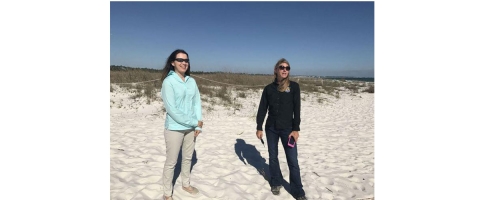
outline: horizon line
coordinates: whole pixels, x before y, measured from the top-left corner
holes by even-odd
[[[329,76],[311,75],[291,75],[292,77],[297,76],[315,77],[334,78],[370,78],[374,79],[376,77],[359,77],[351,76],[335,75]],[[260,75],[271,75],[273,74],[255,73],[236,72],[214,71],[192,71],[190,72],[205,73],[220,73],[239,74]],[[162,71],[163,69],[154,68],[140,67],[135,67],[120,65],[110,65],[110,67],[120,67],[131,68],[142,69],[153,70]]]

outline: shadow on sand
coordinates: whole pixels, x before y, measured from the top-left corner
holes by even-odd
[[[173,180],[172,182],[174,188],[175,184],[175,183],[179,176],[180,176],[181,168],[182,155],[182,151],[181,149],[179,155],[177,159],[177,164],[175,165],[174,172]],[[196,150],[195,149],[193,153],[192,160],[190,169],[190,173],[192,171],[193,167],[197,162]]]
[[[256,148],[255,146],[248,144],[242,139],[236,139],[235,147],[235,151],[239,159],[246,165],[248,164],[256,168],[257,172],[267,181],[270,182],[271,177],[268,164],[266,163],[266,159],[262,157],[260,153]],[[290,194],[291,194],[290,190],[290,186],[288,182],[284,179],[282,183],[282,185],[286,191]]]

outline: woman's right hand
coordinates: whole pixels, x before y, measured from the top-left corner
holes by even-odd
[[[263,131],[259,130],[257,130],[256,133],[256,135],[258,139],[262,139],[263,135]]]
[[[197,126],[201,128],[203,127],[203,121],[198,121],[198,122]]]

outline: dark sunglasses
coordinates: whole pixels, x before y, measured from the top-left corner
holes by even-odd
[[[287,69],[285,70],[290,71],[290,66],[285,67],[283,66],[282,66],[277,67],[281,70]]]
[[[186,61],[184,62],[189,63],[189,59],[175,58],[175,61],[180,62],[180,63]]]

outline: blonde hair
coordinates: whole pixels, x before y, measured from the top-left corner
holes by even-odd
[[[289,76],[290,72],[287,77],[280,82],[279,85],[277,89],[278,91],[283,92],[288,88],[290,84]],[[277,82],[277,74],[276,72],[281,63],[285,63],[289,66],[290,66],[289,62],[284,58],[280,58],[282,59],[278,60],[276,64],[275,63],[274,72],[275,82]]]

